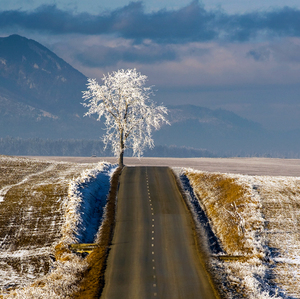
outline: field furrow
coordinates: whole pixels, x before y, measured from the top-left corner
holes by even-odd
[[[25,286],[49,273],[53,263],[52,259],[54,255],[54,247],[59,241],[62,236],[62,227],[65,222],[65,210],[68,199],[68,195],[69,183],[71,179],[77,177],[85,170],[95,168],[97,164],[81,164],[58,162],[49,162],[1,156],[0,161],[1,174],[0,179],[0,215],[0,247],[1,251],[0,256],[0,287],[4,293],[17,287]]]

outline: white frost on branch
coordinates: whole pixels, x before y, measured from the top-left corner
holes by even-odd
[[[106,148],[109,143],[111,144],[115,156],[119,156],[127,148],[132,148],[134,156],[142,157],[145,147],[153,148],[154,144],[151,133],[153,129],[158,130],[164,122],[169,124],[164,115],[168,113],[166,106],[156,106],[149,96],[153,95],[152,88],[144,86],[147,79],[147,76],[141,74],[134,69],[122,70],[124,69],[103,76],[103,85],[99,85],[95,79],[88,79],[87,90],[83,92],[83,97],[87,102],[82,104],[89,109],[85,115],[97,114],[99,121],[103,115],[105,119],[106,134],[102,137]]]

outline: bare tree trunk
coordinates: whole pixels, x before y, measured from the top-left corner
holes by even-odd
[[[124,166],[123,160],[124,154],[124,145],[123,134],[123,130],[121,130],[120,135],[120,150],[119,159],[118,164],[119,162],[119,167],[123,168]]]
[[[122,150],[119,156],[118,163],[120,168],[121,166],[123,168],[124,167],[123,158],[124,154],[124,150]]]

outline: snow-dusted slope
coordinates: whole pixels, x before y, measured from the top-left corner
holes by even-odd
[[[196,171],[192,169],[184,169],[181,173],[182,182],[198,218],[204,228],[202,232],[207,237],[210,256],[210,266],[216,277],[222,294],[227,298],[282,298],[300,298],[300,235],[299,231],[300,211],[300,178],[294,177],[251,176],[234,174],[214,173]]]
[[[0,289],[5,297],[14,298],[65,298],[74,291],[81,272],[85,269],[86,263],[81,259],[67,250],[69,244],[76,242],[93,242],[99,227],[110,183],[110,177],[116,166],[107,163],[91,164],[82,164],[40,161],[1,156],[0,161],[1,174],[0,179],[0,192],[1,196],[0,209],[1,216],[0,221]],[[57,259],[54,263],[52,259]]]

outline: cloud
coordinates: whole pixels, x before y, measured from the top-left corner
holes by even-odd
[[[158,44],[151,41],[136,44],[132,41],[121,38],[115,38],[103,36],[83,36],[73,35],[67,40],[60,36],[60,42],[53,45],[51,49],[58,55],[89,77],[101,79],[103,74],[121,68],[136,68],[143,73],[147,74],[151,81],[150,85],[155,85],[160,90],[164,88],[170,90],[176,90],[180,89],[189,92],[194,89],[210,88],[214,89],[227,86],[231,88],[250,86],[277,85],[286,86],[292,84],[300,84],[300,38],[287,38],[271,42],[253,43],[237,43],[197,42],[182,44]]]
[[[67,34],[71,33],[88,34],[115,34],[122,37],[138,40],[151,39],[162,42],[174,42],[196,40],[210,40],[214,38],[215,32],[210,28],[209,23],[214,16],[209,13],[195,1],[189,5],[176,11],[169,11],[163,10],[153,13],[145,13],[141,2],[132,2],[128,5],[110,12],[97,15],[91,15],[87,13],[75,14],[69,11],[64,11],[59,9],[54,5],[44,5],[32,12],[21,11],[17,10],[5,11],[0,12],[0,28],[7,28],[14,26],[40,31],[44,31],[54,34]]]
[[[178,53],[173,47],[168,45],[146,44],[133,45],[130,43],[127,45],[112,46],[100,45],[95,45],[88,47],[76,55],[76,59],[84,65],[90,67],[101,67],[112,66],[116,65],[120,61],[132,63],[150,64],[163,62],[164,61],[173,61],[178,59]]]
[[[288,7],[265,12],[255,12],[242,14],[228,15],[223,14],[221,18],[218,21],[218,26],[222,31],[227,40],[232,41],[240,41],[238,42],[248,41],[260,37],[268,38],[277,37],[285,37],[300,36],[300,10]]]
[[[263,45],[259,45],[249,51],[245,56],[253,58],[255,61],[264,62],[275,62],[279,63],[286,65],[290,64],[294,67],[300,63],[300,43],[299,39],[295,38],[288,38],[283,41],[279,42],[268,43]]]
[[[130,67],[135,67],[138,65],[152,65],[171,62],[175,61],[180,62],[187,57],[193,57],[200,58],[206,56],[211,51],[211,47],[206,43],[167,44],[159,44],[149,40],[145,40],[141,43],[137,44],[132,40],[121,38],[117,38],[109,36],[93,36],[69,35],[67,36],[55,36],[61,40],[52,42],[51,50],[70,63],[80,69],[83,67],[92,68],[104,68],[119,67],[123,68]]]
[[[271,56],[271,50],[266,47],[264,47],[257,49],[253,49],[248,52],[246,56],[248,57],[252,57],[254,60],[259,61],[269,61]]]
[[[197,1],[192,1],[189,5],[175,10],[161,10],[154,12],[145,12],[142,2],[132,2],[128,5],[111,11],[107,11],[97,15],[85,13],[76,14],[71,11],[62,10],[53,5],[43,5],[33,11],[12,10],[8,11],[0,11],[0,30],[17,27],[55,34],[68,34],[73,33],[91,35],[111,34],[128,39],[133,39],[137,44],[145,39],[150,39],[158,43],[185,43],[190,42],[227,41],[243,42],[263,37],[267,38],[300,36],[300,10],[288,7],[270,11],[239,14],[230,15],[219,10],[208,11]]]

